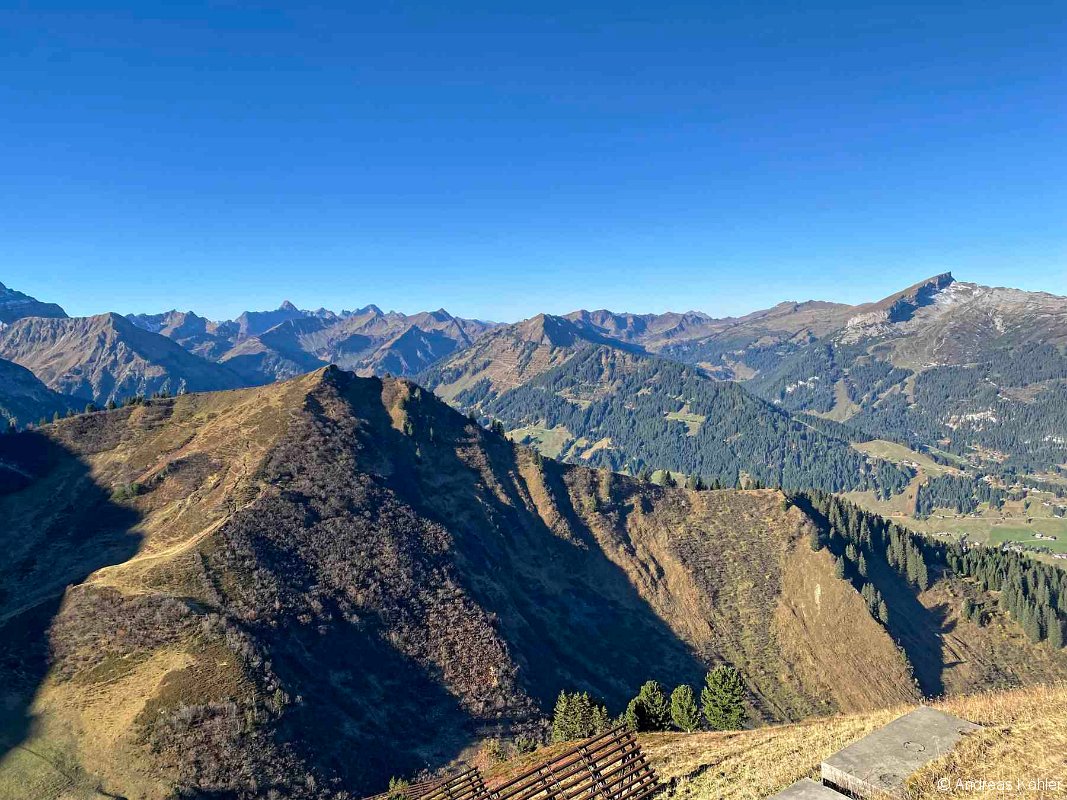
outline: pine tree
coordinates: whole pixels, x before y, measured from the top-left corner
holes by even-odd
[[[668,730],[671,722],[671,712],[668,700],[657,681],[652,680],[643,684],[638,694],[628,705],[625,715],[627,726],[636,731],[661,731]]]
[[[611,720],[606,707],[597,703],[593,708],[592,713],[592,729],[589,735],[595,735],[607,732],[612,726]]]
[[[835,558],[834,571],[835,577],[843,580],[846,576],[846,567],[845,562],[841,557]]]
[[[1054,649],[1062,649],[1067,641],[1067,632],[1065,629],[1064,621],[1059,619],[1055,614],[1049,624],[1047,640],[1050,646]]]
[[[705,686],[701,694],[701,705],[704,716],[711,728],[717,730],[736,730],[743,726],[746,716],[744,706],[745,687],[740,674],[736,669],[726,666],[718,666],[707,674]]]
[[[868,577],[868,565],[866,560],[862,552],[859,556],[857,569],[860,575],[864,577]]]
[[[585,692],[569,693],[561,690],[555,705],[552,722],[552,739],[556,742],[568,741],[585,738],[609,730],[610,722],[606,707],[597,703]]]
[[[975,610],[973,602],[969,599],[964,599],[961,611],[963,617],[969,621],[973,621]]]
[[[813,551],[820,551],[824,545],[821,533],[817,528],[813,528],[809,538],[809,545]]]
[[[884,599],[878,601],[878,619],[885,625],[889,625],[889,611]]]
[[[699,728],[700,716],[692,688],[687,685],[680,685],[672,692],[670,700],[671,704],[671,717],[675,726],[685,732],[691,732]]]
[[[554,742],[562,742],[570,740],[572,731],[571,726],[572,713],[570,707],[570,695],[565,691],[561,691],[559,695],[554,709],[552,725],[552,738]]]

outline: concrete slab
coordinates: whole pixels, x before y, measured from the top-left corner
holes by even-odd
[[[847,800],[845,796],[825,786],[810,779],[803,779],[769,798],[767,800]]]
[[[905,780],[927,763],[949,752],[966,733],[980,729],[977,725],[944,712],[924,707],[903,716],[849,746],[823,762],[821,772],[823,783],[845,793],[861,798],[901,797]]]

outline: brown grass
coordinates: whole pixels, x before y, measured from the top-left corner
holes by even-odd
[[[1041,799],[1067,796],[1067,729],[1067,683],[1001,692],[988,692],[954,698],[934,706],[983,725],[986,729],[968,737],[957,748],[916,775],[907,787],[907,799],[1023,797]],[[904,706],[866,714],[842,716],[734,733],[654,734],[642,737],[642,743],[657,772],[669,787],[664,797],[691,800],[755,800],[766,797],[804,777],[817,777],[820,761],[914,707]],[[1012,787],[1010,792],[988,787],[968,788],[964,782],[984,779],[1008,781]],[[1027,782],[1040,779],[1059,782],[1059,788],[1029,788]],[[948,783],[949,791],[939,790],[939,781]]]

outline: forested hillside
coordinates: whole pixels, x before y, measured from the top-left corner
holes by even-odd
[[[797,489],[815,487],[830,491],[873,490],[885,497],[900,491],[911,477],[906,469],[862,455],[827,425],[802,423],[785,412],[755,398],[735,384],[710,380],[696,369],[643,354],[578,340],[558,366],[551,367],[511,390],[494,391],[492,380],[486,376],[454,395],[454,404],[485,419],[499,420],[520,441],[543,442],[551,435],[552,454],[581,463],[637,474],[647,470],[663,469],[700,479],[706,485],[736,486],[743,476],[765,485]],[[433,387],[443,373],[430,373],[428,382]]]

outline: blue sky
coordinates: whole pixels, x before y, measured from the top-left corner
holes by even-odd
[[[1066,3],[583,2],[498,3],[214,3],[57,4],[0,4],[0,248],[0,281],[82,314],[192,308],[217,319],[290,299],[301,306],[351,308],[371,302],[408,311],[441,306],[461,315],[506,319],[589,306],[638,311],[696,308],[718,314],[740,313],[787,299],[869,300],[949,268],[960,279],[1067,294],[1067,14]]]

